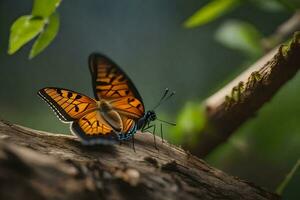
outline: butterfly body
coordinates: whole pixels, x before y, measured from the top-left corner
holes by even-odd
[[[39,90],[38,95],[44,99],[54,111],[60,120],[71,124],[71,131],[81,139],[84,144],[88,144],[103,143],[101,144],[111,143],[118,139],[123,140],[131,138],[133,134],[147,126],[152,121],[156,119],[155,111],[149,111],[145,112],[143,101],[140,95],[132,82],[122,69],[111,60],[102,54],[95,53],[89,56],[89,67],[91,74],[95,99],[86,96],[71,90],[53,87],[47,87]]]
[[[121,117],[118,112],[114,110],[110,103],[104,100],[100,100],[102,101],[97,101],[98,109],[104,120],[113,128],[115,132],[119,132],[122,131],[123,127],[123,123]]]
[[[147,126],[151,121],[155,121],[157,117],[156,118],[156,113],[152,110],[148,110],[143,117],[138,120],[132,128],[132,129],[125,133],[122,133],[118,134],[118,139],[121,140],[127,140],[131,138],[138,130],[141,130]]]

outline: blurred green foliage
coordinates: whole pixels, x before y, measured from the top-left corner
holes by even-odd
[[[184,22],[184,26],[187,28],[192,28],[194,27],[203,25],[212,21],[223,15],[234,8],[235,7],[240,3],[240,0],[213,0],[204,6]]]
[[[45,66],[39,75],[35,67],[30,74],[30,80],[26,78],[27,69],[23,72],[21,67],[16,71],[8,71],[12,73],[24,73],[20,79],[24,86],[22,87],[5,79],[5,88],[13,89],[21,93],[27,84],[27,90],[22,95],[36,90],[45,84],[66,85],[80,90],[85,90],[89,80],[81,73],[87,68],[80,68],[77,62],[85,59],[73,59],[77,56],[84,57],[89,53],[97,48],[117,56],[124,63],[128,57],[128,65],[141,67],[145,65],[153,67],[146,72],[140,72],[139,68],[131,69],[137,81],[146,85],[143,89],[147,91],[155,86],[145,83],[145,75],[156,78],[159,86],[163,85],[164,78],[159,80],[160,74],[171,74],[165,84],[172,80],[177,90],[187,91],[195,96],[178,95],[177,99],[182,99],[180,105],[185,102],[177,118],[177,126],[169,129],[169,138],[178,144],[185,140],[192,145],[198,141],[202,136],[192,134],[201,130],[205,124],[204,111],[200,101],[193,101],[189,99],[203,97],[202,90],[208,91],[207,87],[213,87],[212,84],[218,85],[231,78],[233,73],[241,71],[242,66],[234,68],[232,60],[238,60],[240,52],[244,55],[243,66],[247,63],[252,62],[263,53],[261,39],[267,36],[268,32],[261,32],[262,26],[255,26],[252,21],[248,21],[247,16],[256,16],[257,13],[236,14],[245,6],[253,6],[261,12],[267,12],[266,16],[277,12],[284,16],[300,7],[299,0],[215,0],[210,1],[184,22],[186,28],[200,27],[206,25],[202,30],[192,30],[199,35],[203,33],[204,38],[190,38],[186,30],[179,31],[170,25],[178,26],[182,21],[172,18],[164,21],[162,17],[168,17],[162,8],[159,12],[164,14],[157,15],[159,9],[164,6],[163,1],[147,13],[148,3],[137,4],[138,10],[131,10],[134,6],[125,5],[119,2],[114,4],[101,2],[96,6],[94,1],[79,18],[74,17],[73,9],[70,15],[69,21],[65,24],[70,31],[64,33],[74,40],[65,39],[63,44],[54,51],[55,56],[40,57],[31,62],[32,66]],[[260,184],[262,183],[274,190],[274,185],[282,180],[282,176],[300,155],[299,144],[300,144],[299,107],[300,98],[297,92],[300,88],[300,78],[298,76],[279,92],[274,99],[260,110],[257,118],[248,122],[230,138],[228,142],[218,148],[206,158],[209,163],[225,171]],[[37,38],[30,52],[30,59],[44,50],[54,39],[58,31],[60,22],[56,9],[60,4],[62,0],[35,0],[33,6],[31,15],[22,16],[13,23],[11,30],[9,48],[9,54],[13,54],[36,37]],[[14,102],[1,108],[2,116],[35,128],[47,128],[59,132],[69,132],[65,125],[58,122],[54,115],[49,114],[49,110],[43,107],[41,103],[33,109],[26,104],[30,109],[19,109],[15,100],[19,97],[15,91],[9,101]],[[74,51],[72,45],[77,38],[72,36],[75,31],[80,35],[86,34],[78,49],[85,49]],[[201,70],[196,60],[191,61],[182,57],[187,57],[195,59],[211,61],[209,66]],[[283,192],[284,196],[290,196],[297,189],[287,190],[295,179],[294,176]],[[222,47],[214,45],[207,35],[215,35],[215,40],[230,50],[224,51]],[[209,26],[209,22],[222,18],[226,18],[219,26]],[[78,23],[72,30],[72,22],[83,20],[86,28],[79,28]],[[84,8],[76,5],[83,5],[75,1],[72,8],[79,12],[83,12]],[[155,95],[151,92],[144,92],[148,100]],[[97,34],[98,39],[89,36],[98,31],[103,34]],[[15,65],[19,65],[19,59],[9,60]],[[264,26],[276,28],[277,24],[264,24]],[[175,66],[173,72],[163,66]],[[131,13],[141,17],[126,18]],[[155,65],[159,65],[160,73],[155,72]],[[128,40],[133,53],[128,53]],[[221,58],[222,54],[216,54],[217,50],[226,54]],[[172,36],[163,31],[172,30]],[[140,48],[141,38],[146,42]],[[139,12],[144,4],[147,9]],[[190,16],[179,12],[175,15]],[[70,69],[75,70],[69,78]],[[40,76],[45,73],[52,78]],[[94,29],[97,24],[101,24],[99,29]],[[214,62],[213,57],[223,63]],[[230,15],[231,20],[227,20],[226,14]],[[99,20],[107,17],[108,22]],[[200,47],[207,45],[204,52]],[[232,74],[220,73],[227,70]],[[212,28],[216,30],[215,34],[211,34]],[[58,56],[56,50],[64,53]],[[32,100],[32,96],[28,95],[26,99]],[[214,65],[218,66],[219,70],[213,69]],[[172,9],[168,1],[167,8]],[[235,54],[229,54],[233,48]],[[242,16],[236,20],[235,15]],[[183,74],[182,66],[186,66]],[[229,62],[227,55],[232,57]],[[58,69],[62,76],[57,75]],[[110,11],[101,10],[102,7]],[[145,24],[152,29],[145,28]],[[199,50],[194,47],[199,45]],[[12,63],[6,63],[8,67]],[[119,18],[124,17],[124,21]],[[134,20],[140,18],[138,22]]]
[[[252,0],[253,3],[259,8],[263,10],[265,10],[271,12],[280,12],[287,9],[280,1],[276,0]]]
[[[297,172],[299,173],[300,165],[300,158],[296,163],[292,169],[287,175],[284,180],[278,187],[276,190],[276,192],[280,195],[282,195],[284,190],[286,189],[289,182],[291,182]]]
[[[8,52],[10,55],[13,54],[32,39],[39,35],[38,39],[35,42],[32,48],[30,53],[29,58],[33,58],[45,49],[51,42],[55,37],[58,31],[59,25],[59,18],[57,13],[55,13],[56,8],[60,5],[61,0],[35,0],[33,6],[31,15],[22,16],[17,19],[13,24],[10,31],[9,45]]]
[[[181,111],[178,115],[177,122],[176,126],[171,129],[172,134],[171,141],[177,144],[179,144],[183,142],[187,143],[191,145],[196,145],[198,141],[201,136],[193,134],[195,133],[199,133],[204,127],[206,122],[205,116],[204,107],[198,103],[194,102],[187,102]]]
[[[218,29],[215,36],[216,40],[225,46],[245,53],[245,55],[249,56],[254,59],[256,59],[260,56],[262,55],[263,51],[262,44],[261,46],[262,35],[251,23],[243,22],[245,21],[235,20],[229,20],[225,22],[218,28]]]
[[[196,12],[184,22],[184,26],[187,28],[193,28],[195,27],[204,25],[222,16],[232,10],[239,7],[237,6],[239,5],[249,3],[249,2],[261,9],[268,10],[266,11],[276,12],[284,10],[295,11],[300,5],[299,1],[295,0],[251,0],[247,1],[243,0],[214,0],[210,1]]]
[[[235,134],[229,140],[229,142],[219,147],[206,158],[208,162],[226,171],[239,175],[239,171],[243,174],[244,170],[251,172],[263,171],[266,169],[248,169],[259,163],[270,162],[265,160],[270,159],[280,164],[277,158],[286,158],[285,164],[291,165],[293,160],[299,159],[300,151],[294,152],[288,156],[288,152],[298,148],[300,143],[300,137],[299,120],[296,119],[300,110],[294,106],[300,101],[298,91],[300,83],[298,78],[294,83],[293,88],[288,91],[286,89],[269,105],[263,107],[259,114],[259,119],[248,122]],[[215,40],[228,48],[235,50],[244,54],[245,58],[244,64],[253,62],[263,55],[264,51],[262,42],[264,38],[263,34],[251,23],[238,19],[232,19],[221,23],[217,29],[215,35]],[[204,25],[233,10],[244,4],[249,3],[267,12],[290,12],[291,14],[300,7],[299,1],[287,0],[270,0],[262,1],[258,0],[244,1],[220,1],[217,0],[209,2],[201,8],[184,23],[186,28],[191,28]],[[202,120],[193,120],[192,114],[186,114],[191,112],[190,106],[185,106],[179,114],[177,123],[180,125],[177,131],[186,131],[186,137],[197,138],[188,131],[190,127],[203,127],[204,115],[201,113]],[[289,187],[287,180],[281,184],[280,193],[284,193],[284,197],[288,199],[297,199],[297,190],[283,191],[284,189]],[[236,162],[231,159],[244,160],[244,165],[240,168],[231,164]],[[253,163],[249,157],[247,157],[259,154],[255,159],[257,163]],[[194,108],[199,107],[202,103],[193,103]],[[273,47],[278,44],[278,41],[272,43]],[[282,152],[278,146],[281,146],[285,149]],[[293,179],[293,174],[290,174],[289,179]],[[198,133],[202,131],[197,130],[193,133]],[[194,144],[192,139],[191,145]],[[202,139],[199,135],[198,139]],[[258,179],[252,181],[256,182]],[[189,123],[184,122],[189,121]]]
[[[298,160],[292,169],[283,182],[283,186],[282,190],[280,187],[277,189],[281,189],[281,191],[280,191],[283,198],[288,200],[299,199],[299,195],[297,196],[296,196],[294,191],[298,191],[299,190],[300,174],[300,160]]]

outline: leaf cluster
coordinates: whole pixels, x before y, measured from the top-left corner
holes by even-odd
[[[60,4],[62,0],[35,0],[33,6],[31,14],[22,16],[15,20],[11,27],[10,32],[8,53],[11,55],[17,52],[19,49],[32,40],[37,37],[31,49],[29,56],[30,59],[34,57],[40,53],[51,43],[58,33],[60,21],[59,20],[59,16],[56,10]]]

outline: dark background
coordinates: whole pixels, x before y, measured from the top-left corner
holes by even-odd
[[[176,121],[178,113],[188,102],[195,101],[199,103],[227,82],[244,68],[245,55],[241,52],[228,49],[216,41],[214,37],[216,30],[220,24],[228,19],[239,19],[252,23],[266,37],[275,31],[278,26],[292,15],[287,12],[267,12],[257,9],[254,5],[246,4],[221,18],[205,26],[193,29],[185,29],[182,23],[206,2],[194,0],[187,1],[173,0],[132,1],[101,0],[79,1],[81,0],[63,1],[58,10],[60,14],[61,24],[59,33],[55,40],[43,53],[32,60],[27,58],[32,42],[13,56],[7,54],[9,31],[11,24],[20,16],[31,12],[32,2],[20,0],[6,1],[0,0],[0,118],[8,120],[31,128],[53,132],[69,134],[68,126],[60,122],[41,99],[36,96],[36,91],[45,86],[53,86],[71,89],[92,96],[91,82],[87,64],[87,57],[91,52],[98,51],[108,55],[124,69],[134,82],[141,94],[148,109],[156,103],[165,87],[176,90],[176,97],[159,108],[158,115],[163,116],[170,121]],[[299,74],[287,84],[258,114],[256,118],[246,123],[228,142],[217,149],[205,159],[211,164],[229,173],[254,182],[259,185],[274,190],[282,180],[284,176],[292,167],[300,155],[300,98],[299,94],[300,84]],[[172,134],[170,130],[167,137],[172,141]]]

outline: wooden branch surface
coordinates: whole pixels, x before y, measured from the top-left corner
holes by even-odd
[[[151,199],[186,199],[221,199],[268,200],[279,199],[279,197],[253,184],[228,175],[219,170],[211,167],[201,160],[177,147],[164,143],[157,137],[157,146],[159,150],[155,149],[152,135],[148,133],[140,133],[136,134],[135,148],[136,152],[132,149],[130,142],[106,146],[84,146],[73,136],[69,136],[54,134],[33,130],[5,122],[0,120],[0,199],[62,199],[66,200],[71,199],[81,200],[86,199],[107,199],[111,200],[140,199],[146,200]]]
[[[198,133],[200,142],[191,150],[193,153],[201,157],[205,156],[210,153],[213,149],[227,140],[236,129],[242,124],[250,118],[254,116],[257,111],[267,102],[271,100],[271,99],[282,86],[295,76],[300,67],[300,33],[296,33],[289,45],[283,45],[264,56],[243,73],[223,88],[206,100],[204,104],[206,108],[206,113],[208,121],[207,125],[202,131]]]

